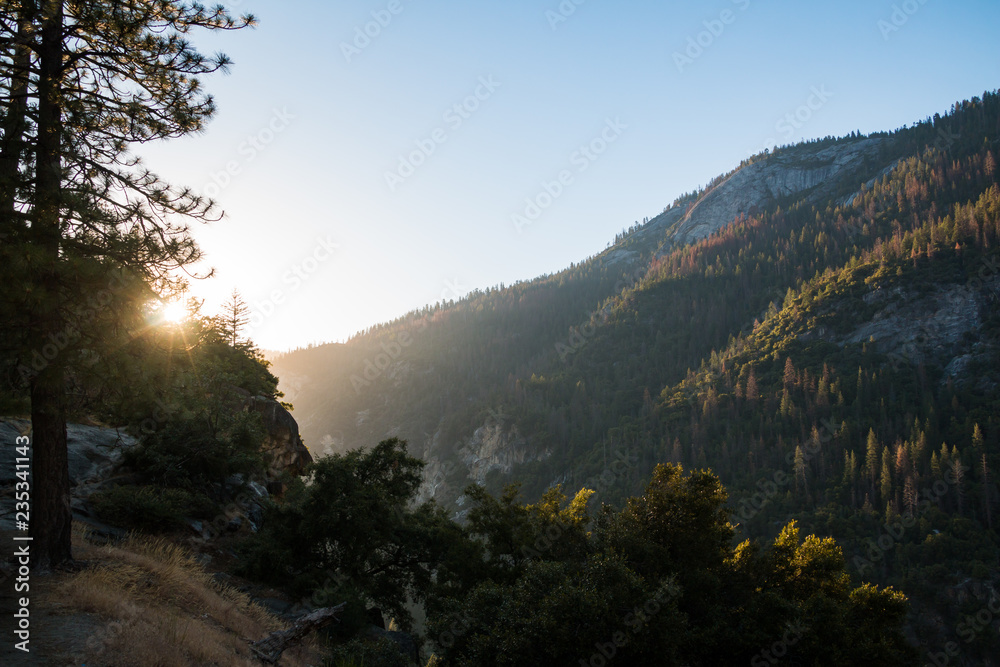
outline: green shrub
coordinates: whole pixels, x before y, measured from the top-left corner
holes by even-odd
[[[391,640],[385,637],[373,638],[355,639],[335,647],[326,663],[326,667],[406,667],[410,664],[397,645]]]
[[[93,494],[90,501],[98,517],[108,523],[119,527],[153,533],[176,529],[185,526],[184,517],[209,518],[217,512],[217,505],[205,495],[182,489],[146,485],[142,486],[122,486]]]
[[[139,445],[126,452],[125,461],[129,466],[162,486],[204,489],[214,483],[221,483],[229,476],[235,474],[250,475],[264,471],[264,463],[260,448],[265,437],[259,414],[237,413],[226,418],[224,424],[215,427],[205,419],[193,418],[179,418],[169,421],[159,430],[143,438]]]

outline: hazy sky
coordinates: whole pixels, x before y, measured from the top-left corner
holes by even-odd
[[[255,312],[252,336],[263,348],[279,349],[345,339],[361,328],[472,290],[560,270],[603,249],[620,229],[659,213],[667,204],[766,147],[816,137],[893,129],[948,109],[952,103],[1000,87],[1000,4],[996,0],[670,1],[657,0],[355,0],[351,1],[243,0],[228,6],[259,16],[258,29],[194,40],[206,51],[224,51],[236,61],[230,74],[205,79],[220,109],[205,133],[145,150],[148,165],[171,181],[214,196],[226,211],[226,220],[194,230],[217,276],[192,286],[210,313],[233,287],[239,288]]]

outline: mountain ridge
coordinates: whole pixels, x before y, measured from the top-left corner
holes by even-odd
[[[793,518],[814,533],[834,536],[850,558],[863,557],[880,530],[914,508],[915,492],[940,480],[949,466],[960,466],[965,475],[876,567],[854,573],[862,579],[901,586],[927,618],[957,613],[938,592],[973,575],[983,591],[1000,579],[1000,540],[991,523],[1000,493],[992,473],[1000,463],[1000,349],[995,248],[1000,244],[1000,189],[995,157],[1000,150],[1000,97],[989,92],[912,126],[889,132],[796,144],[757,156],[671,204],[659,215],[618,235],[610,247],[559,272],[422,309],[363,332],[342,345],[292,352],[274,363],[309,446],[319,455],[361,447],[398,435],[427,465],[421,499],[433,498],[459,519],[464,515],[464,487],[473,482],[495,493],[515,481],[530,500],[558,483],[569,492],[600,483],[596,502],[618,503],[639,492],[657,462],[713,469],[730,489],[734,508],[778,474],[787,481],[762,509],[738,523],[745,536],[771,538],[773,527]],[[635,462],[607,474],[617,455]],[[920,631],[944,641],[940,631],[921,626]]]

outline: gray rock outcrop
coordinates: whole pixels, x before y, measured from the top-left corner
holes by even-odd
[[[134,438],[115,429],[79,424],[68,424],[67,429],[67,445],[70,481],[72,488],[74,517],[82,518],[90,514],[85,501],[113,472],[120,462],[124,451],[137,443]],[[19,455],[15,450],[16,437],[30,435],[30,424],[29,420],[9,419],[0,421],[0,489],[4,495],[12,494],[17,481],[15,461]],[[13,529],[13,514],[5,514],[0,519],[0,529]]]
[[[757,161],[739,168],[727,178],[706,192],[677,224],[674,235],[675,242],[681,244],[694,242],[710,235],[743,214],[750,215],[788,196],[815,189],[814,198],[819,199],[832,194],[842,177],[863,166],[866,161],[877,157],[881,138],[868,138],[850,142],[842,142],[808,155],[807,161],[794,154],[780,153]]]
[[[261,414],[266,435],[263,449],[269,461],[268,477],[277,478],[284,472],[298,477],[303,474],[307,465],[314,460],[300,437],[298,424],[291,413],[275,400],[262,397],[251,397],[244,403],[244,409]]]

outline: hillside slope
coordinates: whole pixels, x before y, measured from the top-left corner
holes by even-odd
[[[996,470],[1000,463],[1000,367],[997,310],[1000,232],[1000,97],[990,92],[912,127],[865,137],[820,140],[757,156],[622,235],[605,251],[554,275],[470,295],[458,303],[438,304],[360,334],[346,344],[301,350],[278,359],[275,366],[313,452],[340,451],[398,435],[429,463],[424,493],[462,515],[464,485],[474,481],[493,489],[518,480],[529,498],[558,482],[571,492],[585,485],[598,491],[598,501],[615,502],[640,491],[657,461],[713,468],[733,492],[735,517],[746,535],[764,536],[791,517],[846,544],[858,577],[901,585],[937,626],[921,635],[928,644],[955,639],[960,612],[982,609],[1000,580]],[[984,656],[995,646],[995,632],[977,632],[973,646]]]

